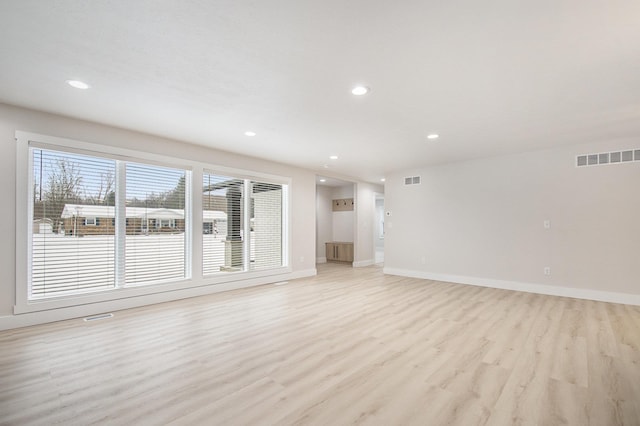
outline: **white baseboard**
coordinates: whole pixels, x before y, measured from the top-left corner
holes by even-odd
[[[40,324],[65,320],[133,308],[222,292],[307,277],[316,275],[318,271],[314,268],[289,273],[216,284],[195,287],[178,290],[150,294],[146,295],[60,308],[5,316],[0,316],[0,331]]]
[[[316,260],[316,264],[320,264],[327,263],[327,258],[325,257],[317,257]]]
[[[569,287],[501,280],[433,273],[429,272],[384,267],[383,270],[385,274],[454,283],[533,293],[598,301],[640,306],[640,294],[630,294]]]
[[[376,262],[372,259],[366,259],[368,260],[360,261],[354,261],[352,264],[353,267],[364,267],[372,265],[376,264],[374,263]]]
[[[288,279],[290,280],[308,277],[317,275],[317,270],[314,268],[305,270],[298,271],[294,271],[290,273]]]

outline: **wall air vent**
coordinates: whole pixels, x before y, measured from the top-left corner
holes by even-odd
[[[413,176],[411,177],[405,177],[404,180],[404,185],[413,185],[420,184],[421,182],[421,177],[419,176]]]
[[[630,162],[640,162],[640,149],[629,150],[592,154],[588,154],[578,155],[576,158],[576,167],[592,166],[597,165],[620,164]]]

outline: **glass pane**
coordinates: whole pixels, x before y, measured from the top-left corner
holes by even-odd
[[[252,181],[251,226],[251,270],[271,268],[282,266],[282,185]]]
[[[115,194],[114,190],[115,162],[111,160],[76,154],[31,148],[33,185],[31,194],[33,202],[31,281],[30,298],[39,298],[115,288],[115,248],[113,219],[115,212]]]
[[[244,271],[243,251],[244,224],[243,203],[244,180],[205,172],[203,176],[203,275],[209,275],[224,272]]]
[[[125,282],[129,284],[144,283],[185,278],[185,193],[186,170],[134,163],[126,163],[126,209],[125,268]]]

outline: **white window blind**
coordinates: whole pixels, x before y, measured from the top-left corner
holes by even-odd
[[[244,180],[232,177],[205,172],[203,176],[203,210],[202,214],[203,226],[203,275],[209,275],[224,272],[233,272],[245,270],[245,264],[243,255],[244,239]]]
[[[251,269],[255,270],[282,266],[282,234],[282,227],[283,190],[282,185],[263,182],[251,181],[252,195],[251,236]]]
[[[91,156],[31,148],[30,153],[32,165],[32,193],[31,262],[30,298],[39,298],[115,288],[115,251],[114,228],[112,221],[115,211],[115,195],[114,191],[115,161]]]
[[[187,219],[185,213],[186,183],[186,170],[135,163],[126,163],[126,213],[125,280],[126,284],[135,284],[184,278],[186,265],[185,226]]]
[[[214,174],[206,172],[203,175],[203,275],[208,275],[227,272],[270,269],[283,266],[283,185]],[[244,202],[246,190],[250,191],[249,203]],[[249,239],[245,230],[248,226],[249,232]]]
[[[31,147],[29,152],[31,159],[32,200],[31,253],[29,298],[34,299],[112,289],[130,284],[143,284],[184,278],[187,274],[185,229],[189,221],[185,214],[187,184],[187,170],[122,161],[109,158]],[[125,193],[123,210],[116,205],[118,192]],[[121,266],[116,263],[119,246],[124,255]],[[121,219],[124,231],[120,237],[116,230]],[[119,170],[124,170],[121,180],[117,178]],[[121,218],[119,212],[125,212]]]

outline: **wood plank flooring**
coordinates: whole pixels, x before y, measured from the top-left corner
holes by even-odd
[[[333,264],[321,265],[316,277],[117,312],[115,318],[87,323],[79,319],[0,333],[0,425],[60,424],[174,425],[358,425],[640,425],[640,307],[628,306],[382,275],[380,267],[357,268]]]

